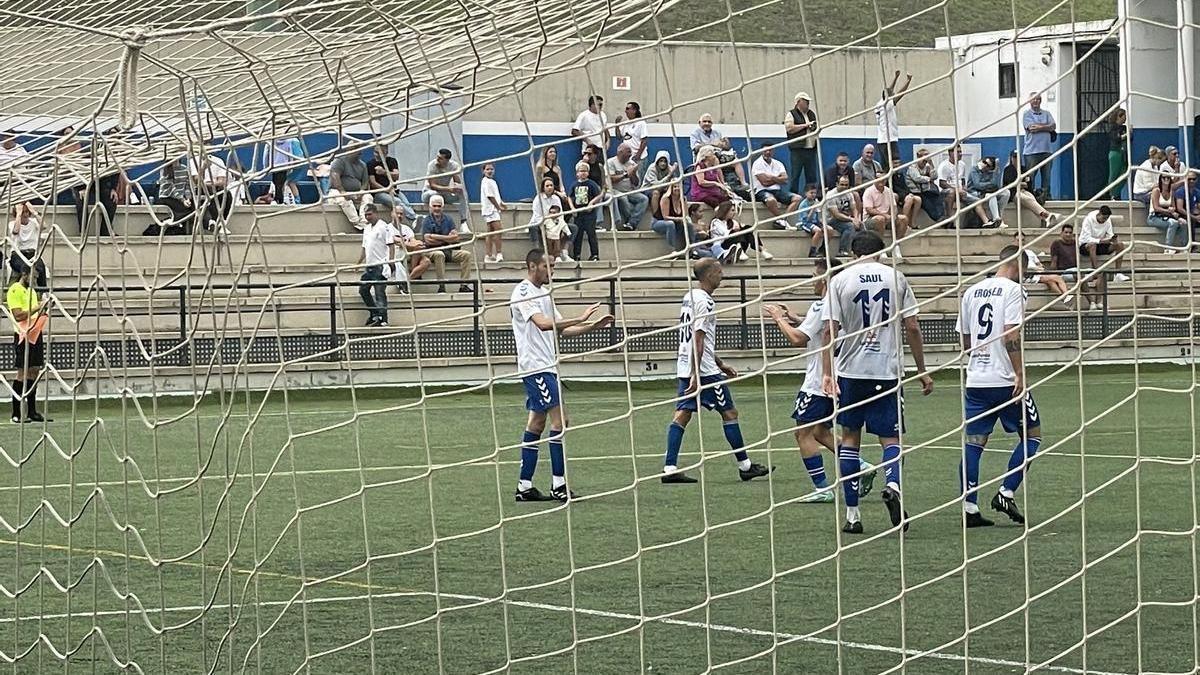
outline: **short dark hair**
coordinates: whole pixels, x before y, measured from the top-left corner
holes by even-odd
[[[1000,261],[1008,261],[1018,255],[1021,251],[1020,247],[1011,244],[1006,246],[1000,251],[999,258]]]
[[[1100,214],[1108,217],[1112,215],[1112,212],[1109,206],[1105,205],[1101,205],[1099,209]]]
[[[849,159],[849,154],[844,151],[840,151],[842,152],[838,152],[835,158],[841,158],[843,157]]]
[[[838,258],[833,257],[828,260],[823,257],[816,257],[814,263],[818,272],[823,273],[829,270],[833,270],[829,277],[831,278],[841,271],[842,263]]]
[[[438,150],[438,155],[448,159],[452,158],[452,151],[446,148],[442,148]]]
[[[688,215],[692,215],[701,211],[703,207],[703,204],[698,202],[694,202],[689,204],[687,211]]]
[[[885,248],[884,242],[881,236],[876,232],[869,230],[863,230],[854,235],[851,242],[851,250],[854,255],[858,257],[862,257],[872,255],[881,251]]]
[[[369,212],[373,213],[377,212],[377,206],[373,202],[369,202],[363,206],[363,212],[365,213]],[[271,194],[269,191],[267,194]]]
[[[808,183],[805,187],[805,192],[809,191],[810,190],[817,190],[818,188],[817,184],[815,183]]]
[[[525,260],[527,270],[531,266],[535,266],[540,263],[546,254],[544,251],[538,248],[532,248],[527,254]]]
[[[1062,224],[1060,230],[1063,231],[1073,231],[1073,224],[1068,222],[1069,223],[1066,223]]]
[[[590,107],[594,105],[599,102],[603,102],[603,96],[594,94],[589,96],[588,101],[588,106]]]
[[[759,148],[764,149],[770,148],[774,145],[769,141],[765,140],[761,142]]]

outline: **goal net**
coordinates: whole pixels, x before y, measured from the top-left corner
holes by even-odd
[[[743,3],[276,0],[93,2],[11,0],[0,7],[0,198],[8,214],[5,374],[14,420],[0,432],[0,658],[16,670],[336,672],[945,672],[1190,673],[1200,669],[1197,548],[1194,252],[1200,195],[1188,166],[1196,160],[1195,1],[1072,0],[980,6],[955,0]],[[889,284],[904,278],[916,298],[865,295],[862,329],[842,329],[838,350],[876,346],[905,387],[820,403],[806,375],[834,350],[820,345],[833,311],[803,320],[871,234],[880,235]],[[962,294],[976,283],[1008,276],[1029,296],[1018,322],[983,311],[966,319],[1010,329],[996,355],[1016,367],[1031,398],[1004,392],[981,412],[967,403]],[[697,337],[714,345],[724,379],[692,378]],[[836,421],[868,407],[860,464]],[[870,432],[902,416],[898,443],[882,449]],[[982,439],[976,424],[996,411],[1014,416]],[[882,494],[898,495],[905,519],[895,526]]]

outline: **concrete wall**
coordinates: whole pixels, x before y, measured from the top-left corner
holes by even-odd
[[[649,121],[693,125],[702,113],[711,113],[719,125],[780,123],[798,91],[807,91],[814,97],[814,109],[826,124],[836,120],[855,125],[875,125],[873,111],[885,73],[889,80],[894,70],[913,72],[915,86],[930,100],[946,100],[949,96],[950,55],[942,49],[847,49],[831,54],[800,46],[778,45],[733,45],[716,43],[687,43],[656,45],[651,43],[621,42],[592,51],[586,66],[542,78],[518,94],[470,112],[466,120],[487,121],[572,122],[585,105],[589,93],[605,95],[610,116],[620,113],[624,102],[637,99]],[[902,122],[917,125],[944,125],[952,123],[948,106],[906,106]],[[613,75],[630,77],[630,91],[613,90]]]

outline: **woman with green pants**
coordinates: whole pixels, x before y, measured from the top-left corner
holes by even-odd
[[[1110,146],[1108,155],[1109,175],[1109,182],[1112,200],[1120,200],[1126,183],[1125,174],[1128,167],[1127,145],[1128,131],[1127,112],[1122,108],[1116,108],[1109,117],[1108,121],[1110,126],[1109,134]]]

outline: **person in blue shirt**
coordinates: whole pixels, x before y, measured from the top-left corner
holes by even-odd
[[[1185,185],[1176,189],[1174,193],[1175,207],[1178,212],[1184,215],[1188,224],[1188,228],[1190,239],[1189,243],[1193,251],[1200,247],[1197,242],[1197,231],[1200,226],[1200,186],[1197,186],[1197,171],[1188,171]]]
[[[468,282],[471,276],[472,264],[472,252],[461,247],[459,232],[453,219],[444,213],[444,200],[441,195],[432,195],[429,200],[429,214],[425,216],[421,229],[422,239],[427,248],[427,254],[435,268],[438,281],[438,293],[445,293],[445,264],[447,260],[460,265],[460,283],[459,292],[470,293],[472,289]]]
[[[1040,176],[1039,186],[1043,202],[1051,199],[1051,189],[1050,185],[1052,144],[1057,135],[1055,119],[1051,113],[1041,108],[1042,98],[1040,93],[1035,92],[1030,95],[1030,108],[1023,113],[1022,126],[1025,132],[1022,154],[1024,166],[1037,170],[1030,178],[1030,186],[1033,187],[1034,178]]]
[[[811,241],[809,253],[810,258],[824,258],[826,243],[829,238],[836,235],[836,231],[830,226],[822,223],[821,216],[822,209],[820,200],[818,196],[818,188],[816,184],[808,184],[805,191],[805,195],[798,207],[797,225],[802,231],[811,235]]]

